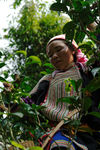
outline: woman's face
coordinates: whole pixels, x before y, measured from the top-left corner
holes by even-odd
[[[50,60],[50,61],[55,68],[61,70],[66,70],[71,63],[75,61],[74,60],[73,54],[75,53],[75,51],[71,51],[66,44],[65,41],[61,40],[54,40],[56,41],[52,41],[48,46],[47,50],[47,54]]]

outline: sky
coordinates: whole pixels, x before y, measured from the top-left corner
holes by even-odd
[[[8,23],[12,17],[12,13],[14,16],[15,12],[15,11],[12,6],[12,1],[10,0],[1,0],[0,3],[0,36],[2,39],[4,34],[3,29],[8,27]],[[0,48],[3,48],[7,46],[8,45],[8,41],[7,40],[1,39],[0,42]],[[17,12],[16,13],[17,15]]]
[[[11,1],[9,0],[3,1],[5,0],[1,0],[0,3],[0,33],[2,33],[2,29],[3,27],[7,27],[8,17],[9,19],[8,15],[13,12],[12,11],[10,4],[11,6]]]

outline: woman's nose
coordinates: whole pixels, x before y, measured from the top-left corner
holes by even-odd
[[[54,53],[53,56],[53,58],[57,58],[58,57],[57,53]]]

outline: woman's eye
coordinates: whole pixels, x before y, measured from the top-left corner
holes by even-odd
[[[52,56],[52,55],[53,54],[49,55],[49,58],[53,57]]]
[[[62,46],[58,46],[56,49],[57,52],[61,51],[63,48]]]
[[[58,51],[57,52],[61,51],[63,49],[60,48],[56,50]]]
[[[58,49],[57,52],[58,52],[62,49]]]

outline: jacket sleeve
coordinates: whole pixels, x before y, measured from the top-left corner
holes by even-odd
[[[37,105],[38,105],[42,102],[44,101],[45,97],[49,87],[49,83],[50,81],[51,75],[47,75],[45,76],[39,80],[39,81],[29,94],[30,94],[30,96],[25,98],[22,98],[22,102],[23,101],[28,104],[32,105],[33,103]]]

